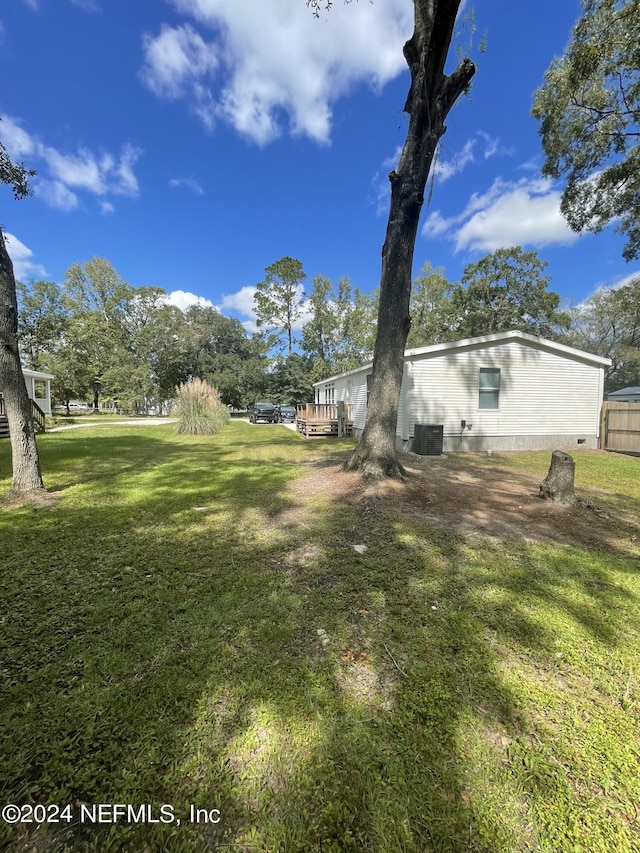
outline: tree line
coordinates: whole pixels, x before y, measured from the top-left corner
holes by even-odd
[[[365,293],[344,277],[336,283],[318,273],[305,292],[303,263],[287,256],[266,268],[264,280],[256,286],[255,309],[259,333],[249,334],[239,320],[224,315],[214,308],[194,304],[184,311],[168,303],[166,291],[158,287],[132,287],[106,259],[71,264],[61,285],[44,280],[18,284],[20,347],[24,366],[53,373],[53,399],[68,408],[70,400],[108,401],[135,414],[166,410],[178,384],[197,377],[216,386],[225,405],[242,410],[259,398],[295,403],[313,399],[312,383],[371,361],[378,313],[377,292]],[[535,253],[517,247],[495,251],[465,268],[460,282],[449,282],[444,271],[427,262],[413,282],[410,311],[412,321],[407,341],[410,348],[516,329],[613,358],[607,378],[607,390],[640,382],[640,279],[613,291],[598,291],[580,307],[563,308],[560,295],[551,290],[545,262]]]
[[[89,261],[70,265],[61,284],[50,281],[17,282],[18,306],[18,332],[23,367],[53,373],[52,394],[55,402],[68,408],[71,400],[106,401],[135,414],[166,410],[179,384],[198,377],[216,386],[225,405],[240,409],[265,396],[280,402],[303,402],[313,398],[312,383],[328,373],[354,367],[370,356],[375,332],[375,298],[351,287],[346,277],[337,284],[335,305],[328,295],[335,290],[330,280],[318,275],[313,282],[311,320],[303,325],[302,336],[286,355],[280,350],[279,335],[267,317],[267,309],[255,302],[262,330],[250,335],[241,323],[210,306],[192,305],[184,311],[168,302],[167,294],[161,287],[134,287],[127,283],[108,260],[96,257]],[[288,334],[293,336],[299,310],[306,300],[296,298],[294,310],[288,317]],[[272,282],[265,292],[273,302],[279,300],[277,289]]]

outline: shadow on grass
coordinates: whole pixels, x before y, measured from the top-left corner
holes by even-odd
[[[3,798],[7,801],[74,803],[74,824],[3,828],[7,846],[43,844],[47,850],[153,850],[378,851],[510,851],[518,849],[570,849],[588,837],[566,827],[585,808],[584,797],[560,776],[551,740],[538,726],[536,705],[518,683],[522,675],[545,684],[563,674],[562,659],[578,653],[557,643],[569,622],[582,645],[613,651],[638,627],[636,598],[623,581],[633,565],[620,554],[611,564],[575,549],[482,541],[476,548],[462,535],[417,526],[326,499],[302,508],[287,488],[321,448],[297,444],[295,434],[275,441],[241,432],[231,444],[215,440],[189,444],[175,438],[110,436],[100,442],[71,442],[49,473],[69,483],[68,494],[54,510],[23,509],[0,517],[6,571],[0,577],[4,642],[0,662],[4,683],[0,713]],[[173,805],[183,824],[80,824],[79,803],[141,803]],[[622,822],[602,811],[589,824],[590,839],[619,843]],[[220,811],[221,823],[188,824],[190,804]],[[364,555],[353,550],[353,544],[367,544]]]

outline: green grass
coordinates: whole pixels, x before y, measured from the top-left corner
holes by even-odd
[[[46,484],[59,498],[57,505],[0,510],[3,571],[0,575],[0,786],[2,802],[75,804],[112,803],[171,804],[182,825],[83,824],[0,826],[0,849],[68,851],[376,851],[478,851],[639,851],[639,715],[640,560],[634,531],[619,522],[619,546],[590,550],[558,541],[541,543],[472,536],[362,512],[321,492],[304,501],[289,488],[320,459],[339,459],[352,442],[305,441],[289,430],[234,422],[216,437],[179,437],[170,427],[100,427],[40,436],[39,443]],[[638,459],[583,452],[576,455],[578,489],[612,514],[640,505]],[[549,453],[496,455],[491,462],[519,475],[545,476]],[[221,811],[219,824],[190,825],[188,805]],[[0,490],[10,485],[9,445],[0,444]],[[457,462],[488,465],[486,457],[459,456]],[[361,556],[350,545],[367,544]]]

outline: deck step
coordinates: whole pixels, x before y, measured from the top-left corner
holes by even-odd
[[[0,438],[9,438],[9,433],[8,420],[6,416],[0,416]]]

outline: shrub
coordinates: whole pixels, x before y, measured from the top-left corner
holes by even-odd
[[[219,391],[205,381],[198,378],[194,378],[185,383],[181,383],[176,390],[177,397],[175,402],[174,411],[178,418],[177,432],[181,434],[215,434],[222,430],[229,422],[230,416],[226,406],[221,402]]]

